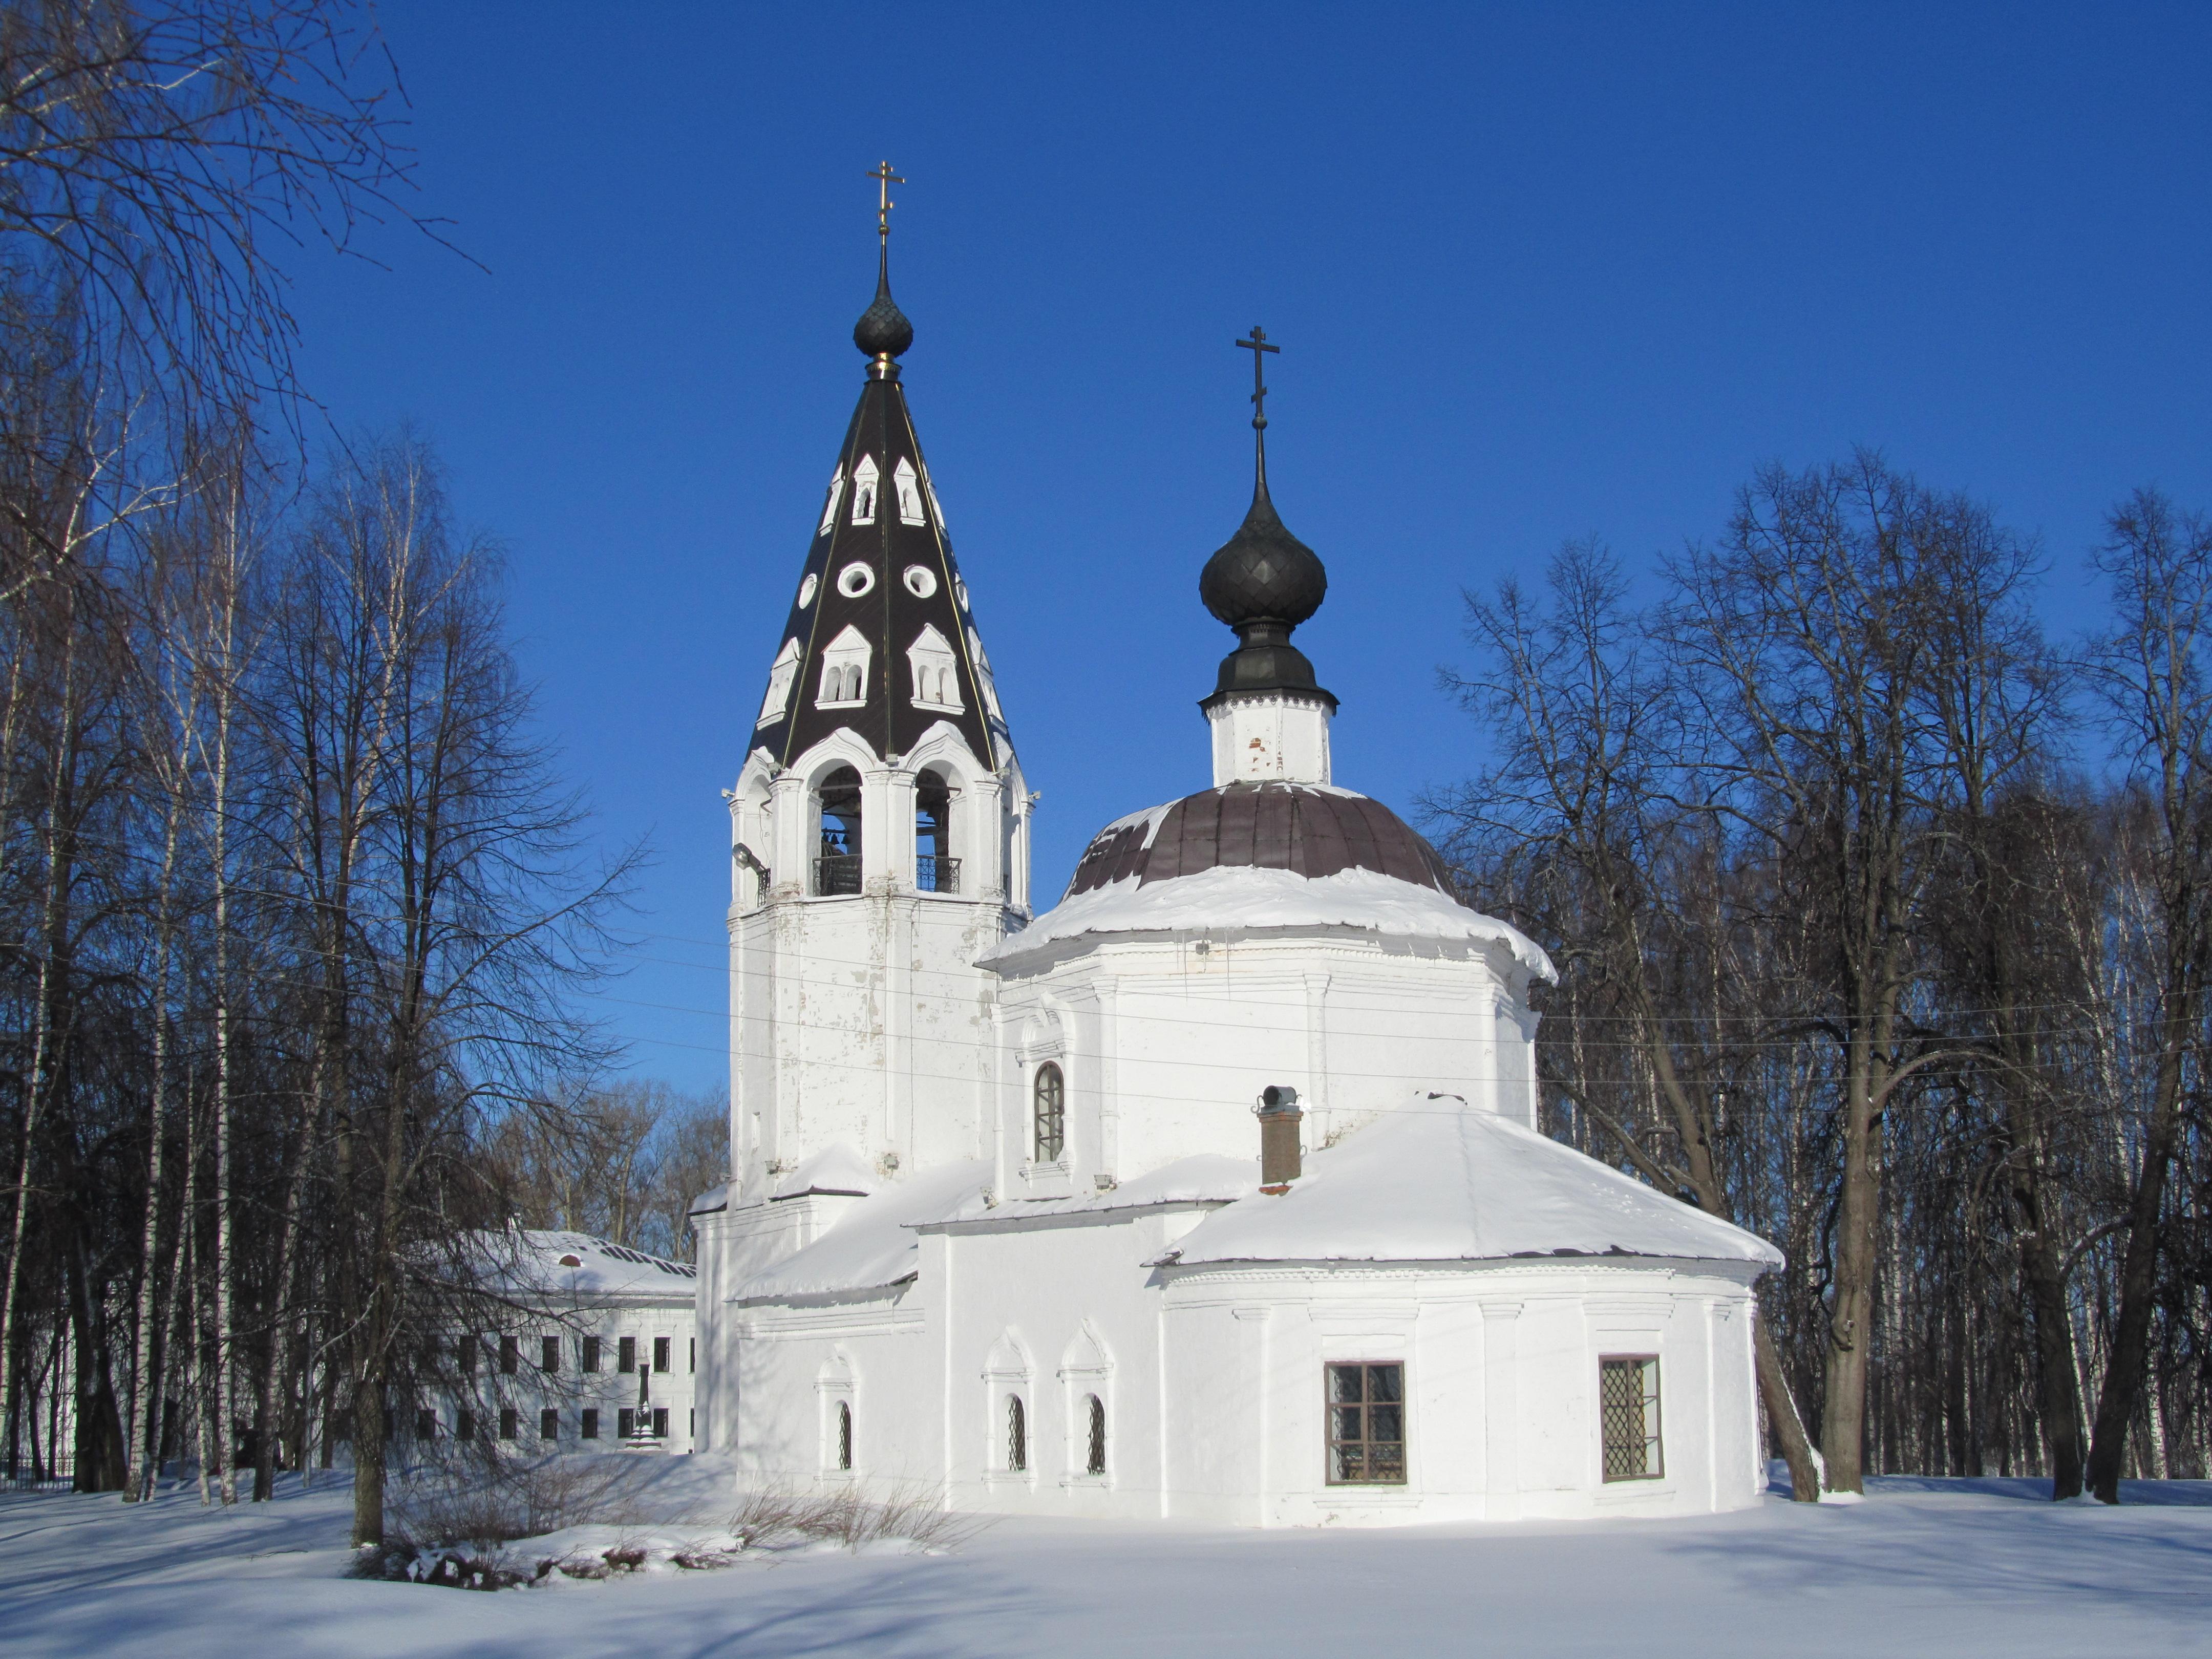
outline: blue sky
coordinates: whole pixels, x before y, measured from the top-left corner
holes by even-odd
[[[638,957],[595,1009],[630,1042],[634,1068],[697,1089],[722,1086],[726,821],[723,808],[863,366],[848,331],[872,289],[874,161],[897,166],[894,286],[918,333],[905,380],[1040,811],[1036,884],[1054,893],[1099,823],[1208,781],[1200,698],[1231,639],[1197,603],[1196,573],[1249,498],[1249,356],[1230,345],[1256,320],[1285,348],[1270,363],[1270,474],[1285,520],[1328,562],[1330,599],[1298,639],[1339,697],[1337,779],[1397,806],[1479,764],[1482,736],[1436,689],[1437,665],[1462,660],[1459,591],[1537,571],[1561,539],[1595,532],[1635,568],[1719,526],[1735,488],[1768,459],[1801,466],[1871,444],[1932,483],[1972,492],[2044,544],[2055,629],[2091,617],[2081,564],[2111,501],[2141,482],[2212,508],[2211,8],[2194,7],[891,7],[386,3],[379,9],[410,96],[422,206],[483,269],[400,235],[372,239],[383,267],[301,255],[296,291],[309,386],[348,428],[413,418],[447,458],[463,516],[507,541],[520,651],[548,728],[610,845],[649,837],[659,860],[637,891]]]

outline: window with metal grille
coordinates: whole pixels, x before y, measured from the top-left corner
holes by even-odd
[[[653,1338],[653,1370],[665,1374],[671,1370],[671,1339],[665,1337]]]
[[[626,1375],[636,1370],[636,1339],[626,1336],[618,1339],[617,1370]]]
[[[548,1373],[557,1373],[559,1367],[560,1340],[557,1337],[547,1336],[541,1339],[541,1370]]]
[[[594,1335],[586,1335],[581,1340],[580,1370],[587,1374],[599,1371],[601,1361],[601,1339]]]
[[[541,1410],[539,1430],[541,1438],[549,1441],[557,1439],[559,1431],[559,1414],[557,1409],[548,1408]]]
[[[836,1441],[836,1468],[842,1471],[849,1471],[853,1467],[853,1419],[849,1403],[840,1401],[837,1406]]]
[[[1328,1480],[1330,1484],[1404,1484],[1406,1480],[1406,1443],[1402,1362],[1331,1363],[1326,1366]]]
[[[1088,1436],[1086,1473],[1091,1475],[1103,1475],[1106,1471],[1106,1417],[1105,1409],[1099,1397],[1094,1395],[1087,1396]]]
[[[1062,1073],[1057,1064],[1048,1061],[1038,1068],[1033,1084],[1033,1118],[1034,1159],[1038,1164],[1053,1164],[1060,1162],[1065,1149],[1064,1117],[1065,1085]]]
[[[1604,1481],[1659,1478],[1662,1475],[1658,1358],[1652,1356],[1611,1356],[1601,1358],[1601,1406]]]
[[[514,1407],[502,1407],[499,1414],[499,1431],[500,1439],[511,1441],[518,1437],[518,1413]]]
[[[580,1435],[582,1439],[595,1440],[599,1437],[599,1412],[594,1408],[585,1408],[580,1414]]]
[[[501,1374],[514,1375],[519,1371],[519,1350],[518,1339],[507,1334],[500,1339],[500,1363]]]
[[[1027,1470],[1026,1418],[1024,1405],[1019,1395],[1009,1394],[1006,1400],[1006,1468],[1010,1472],[1022,1473]]]

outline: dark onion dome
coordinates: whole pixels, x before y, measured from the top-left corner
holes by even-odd
[[[1064,899],[1133,878],[1140,886],[1224,867],[1278,868],[1314,879],[1358,868],[1433,890],[1457,902],[1444,861],[1430,844],[1384,805],[1348,791],[1271,781],[1231,784],[1194,793],[1158,811],[1123,820],[1096,836],[1081,859]]]
[[[1285,526],[1272,503],[1264,474],[1258,479],[1252,504],[1237,532],[1206,562],[1200,579],[1200,598],[1214,617],[1235,629],[1261,620],[1280,624],[1285,633],[1315,615],[1326,598],[1327,572],[1318,556]]]
[[[853,339],[860,350],[872,358],[884,357],[897,358],[913,344],[914,331],[908,319],[893,301],[888,284],[887,258],[879,266],[879,283],[874,300],[855,325]]]

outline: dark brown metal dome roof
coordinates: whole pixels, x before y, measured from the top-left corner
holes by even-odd
[[[1455,900],[1443,862],[1434,848],[1387,807],[1367,797],[1296,783],[1236,783],[1189,795],[1159,811],[1122,821],[1096,836],[1080,860],[1065,898],[1134,877],[1141,886],[1224,866],[1288,870],[1309,878],[1323,878],[1351,868],[1368,870],[1443,893]]]

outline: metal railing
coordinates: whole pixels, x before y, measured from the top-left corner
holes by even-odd
[[[945,855],[921,854],[916,859],[916,888],[921,891],[949,894],[958,892],[960,861],[957,858]]]
[[[862,891],[861,856],[857,854],[836,854],[819,856],[815,861],[815,893],[818,896],[858,895]]]

